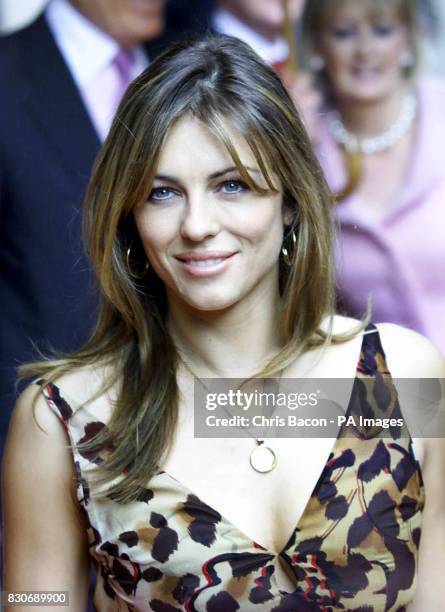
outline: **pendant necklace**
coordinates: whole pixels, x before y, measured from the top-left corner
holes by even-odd
[[[276,467],[277,459],[275,452],[268,446],[264,444],[265,440],[262,438],[254,438],[257,445],[250,453],[250,464],[255,471],[262,473],[267,473],[271,471]]]
[[[255,448],[250,452],[249,459],[251,467],[256,471],[260,473],[267,473],[272,471],[277,465],[277,456],[273,449],[265,443],[265,438],[255,437],[243,426],[240,427],[245,430],[249,436],[255,440],[256,444]],[[197,376],[186,362],[181,357],[180,359],[185,368],[201,385],[206,391],[210,393],[210,389],[204,384],[201,378]],[[279,389],[279,385],[274,380],[272,384],[273,384],[276,390]],[[233,416],[227,410],[223,405],[224,410],[229,416]],[[282,377],[283,371],[281,372],[279,381]],[[268,382],[269,378],[264,380]]]

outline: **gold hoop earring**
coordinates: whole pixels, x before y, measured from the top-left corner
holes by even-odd
[[[292,249],[290,255],[288,249],[284,246],[282,247],[281,252],[285,264],[290,267],[293,265],[294,254],[296,242],[296,238],[295,233],[296,232],[292,231],[291,238],[292,245]]]
[[[150,267],[148,260],[146,262],[144,269],[141,273],[136,274],[132,271],[130,263],[131,251],[131,245],[127,248],[126,255],[126,262],[128,271],[130,276],[135,279],[137,280],[143,278],[147,273]]]

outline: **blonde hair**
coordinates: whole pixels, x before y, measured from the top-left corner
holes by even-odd
[[[355,3],[361,2],[367,4],[373,14],[378,15],[387,7],[394,8],[398,13],[402,22],[407,29],[412,43],[413,63],[404,69],[404,76],[409,79],[414,77],[419,67],[420,59],[420,52],[419,37],[421,29],[421,8],[418,0],[354,0]],[[314,53],[318,53],[319,45],[319,38],[326,20],[330,19],[346,0],[309,0],[306,4],[302,19],[303,45],[303,54],[306,63],[310,63],[310,58]],[[326,90],[328,89],[328,79],[325,72],[321,70],[318,74],[321,87]]]
[[[167,301],[163,284],[152,270],[143,276],[146,259],[131,212],[148,197],[166,134],[179,118],[189,113],[207,125],[225,144],[244,180],[259,193],[265,193],[243,166],[223,126],[228,120],[247,141],[267,182],[267,191],[274,190],[268,169],[278,176],[284,191],[283,205],[290,211],[291,220],[285,231],[284,242],[292,260],[291,267],[280,259],[279,268],[282,317],[278,325],[285,342],[283,348],[260,374],[276,373],[308,348],[339,340],[321,327],[323,319],[334,312],[333,233],[330,208],[331,197],[293,102],[276,74],[242,42],[226,37],[209,37],[200,41],[177,43],[161,56],[129,87],[95,165],[85,203],[86,242],[102,294],[102,305],[96,327],[90,339],[79,351],[58,360],[33,364],[22,369],[24,375],[37,374],[51,382],[79,367],[105,365],[110,374],[101,392],[118,383],[118,395],[110,421],[95,437],[81,447],[97,460],[97,483],[107,484],[114,480],[109,493],[121,500],[133,499],[159,467],[159,462],[172,440],[177,421],[178,395],[176,376],[178,354],[166,325]],[[131,246],[131,262],[127,261],[127,252]]]

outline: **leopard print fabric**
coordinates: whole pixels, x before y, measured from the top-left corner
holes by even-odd
[[[43,387],[47,402],[61,420],[69,437],[76,471],[78,500],[87,518],[89,549],[98,570],[94,602],[98,611],[213,612],[257,611],[262,612],[332,611],[343,610],[362,612],[403,611],[414,596],[424,494],[420,467],[414,455],[410,435],[395,427],[388,438],[378,432],[343,426],[302,516],[284,548],[279,552],[268,550],[253,541],[217,511],[163,470],[150,480],[134,502],[122,504],[105,495],[92,495],[88,481],[88,470],[97,458],[81,454],[76,447],[78,441],[85,441],[106,425],[82,407],[70,406],[57,386],[49,384]],[[364,334],[360,357],[347,414],[364,414],[370,406],[392,417],[402,416],[376,327],[369,326]],[[296,585],[293,592],[285,592],[276,581],[275,570],[278,563],[285,564]]]

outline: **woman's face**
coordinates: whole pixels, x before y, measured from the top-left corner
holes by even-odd
[[[282,191],[277,178],[272,175],[278,193],[263,196],[251,191],[243,181],[224,145],[197,119],[187,116],[180,119],[168,132],[161,154],[152,190],[146,202],[135,210],[134,217],[150,265],[165,284],[169,301],[204,311],[220,311],[246,299],[255,299],[266,292],[278,292],[278,260],[283,238]],[[242,161],[255,181],[263,187],[268,187],[247,144],[227,124],[227,131]]]
[[[327,74],[335,97],[344,101],[353,100],[367,102],[383,99],[391,94],[403,85],[403,60],[410,51],[409,37],[407,29],[401,21],[397,10],[389,5],[376,10],[368,0],[343,0],[335,4],[335,8],[331,8],[321,29],[319,40],[319,49],[325,61]]]

